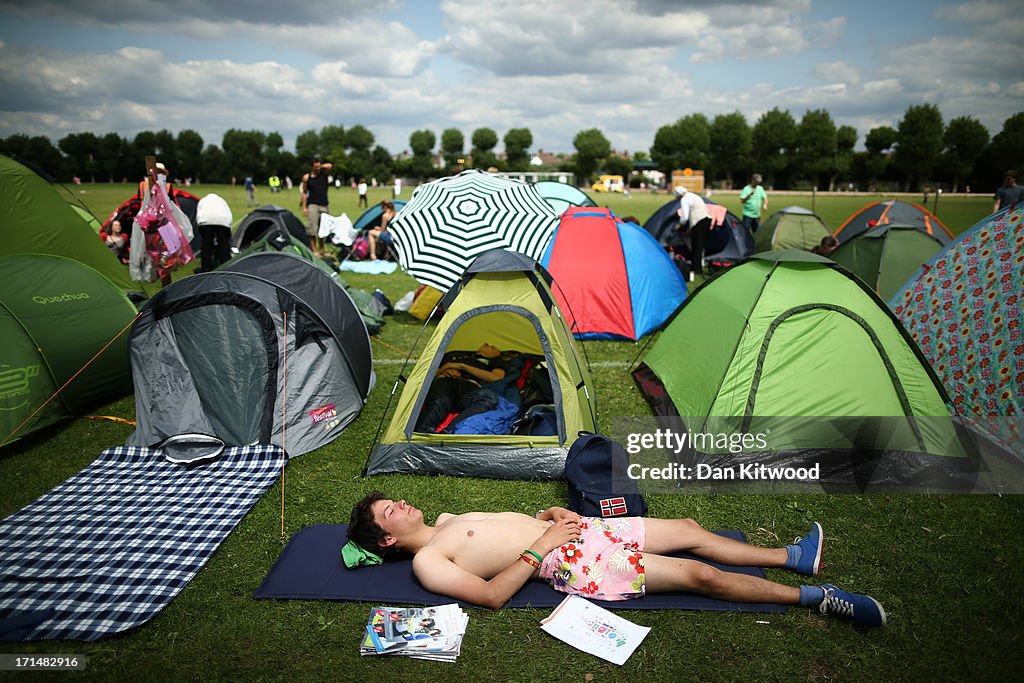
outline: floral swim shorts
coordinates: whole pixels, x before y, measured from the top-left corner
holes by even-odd
[[[548,553],[541,564],[539,576],[559,591],[604,600],[614,601],[642,597],[645,593],[645,574],[642,551],[645,538],[644,519],[637,517],[613,518],[580,517],[581,539],[566,544]]]

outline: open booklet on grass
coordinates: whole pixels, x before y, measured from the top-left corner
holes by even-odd
[[[649,632],[650,628],[637,625],[576,595],[568,595],[550,615],[541,621],[541,629],[576,648],[620,665],[625,663]]]
[[[425,659],[444,661],[454,661],[460,653],[462,640],[468,621],[468,615],[456,603],[432,607],[412,608],[377,606],[372,609],[360,650],[361,655],[402,655]]]

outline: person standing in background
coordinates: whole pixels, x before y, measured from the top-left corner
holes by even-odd
[[[739,198],[743,205],[742,220],[743,224],[751,234],[755,233],[759,227],[761,216],[768,207],[767,195],[762,185],[762,176],[756,173],[751,176],[750,183],[741,190]]]
[[[703,276],[703,261],[704,245],[712,219],[703,199],[696,192],[689,192],[684,186],[677,186],[674,193],[679,199],[679,207],[676,212],[679,217],[679,224],[675,230],[681,232],[688,231],[690,239],[690,247],[692,262],[691,274],[695,273]]]
[[[307,224],[306,228],[315,252],[318,256],[323,254],[323,246],[318,234],[321,213],[328,213],[329,206],[328,197],[328,189],[329,183],[326,171],[332,169],[332,164],[328,162],[322,162],[318,159],[314,159],[311,164],[311,170],[303,176],[300,189],[302,210],[307,219]]]
[[[1010,169],[1004,175],[1004,184],[996,192],[994,196],[995,201],[993,212],[994,213],[1008,206],[1011,206],[1024,200],[1024,188],[1017,185],[1017,179],[1018,175],[1016,170]]]

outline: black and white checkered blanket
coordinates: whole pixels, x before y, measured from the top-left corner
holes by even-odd
[[[140,625],[154,616],[190,581],[229,533],[279,476],[286,456],[276,445],[227,448],[214,462],[192,467],[167,462],[160,450],[118,446],[104,451],[92,464],[0,523],[0,640],[78,639],[91,641]]]

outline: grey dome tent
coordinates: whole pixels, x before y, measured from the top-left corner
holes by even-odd
[[[355,304],[327,274],[298,257],[268,254],[241,259],[232,268],[192,276],[161,290],[147,302],[129,334],[128,347],[135,387],[137,428],[127,445],[154,446],[175,435],[200,434],[217,437],[229,446],[257,443],[280,445],[293,457],[335,440],[359,413],[375,381],[368,335]]]
[[[232,237],[231,243],[233,248],[240,250],[245,248],[271,231],[282,231],[286,232],[308,247],[310,243],[304,224],[295,214],[285,208],[275,205],[266,205],[258,207],[248,214],[238,225]]]

